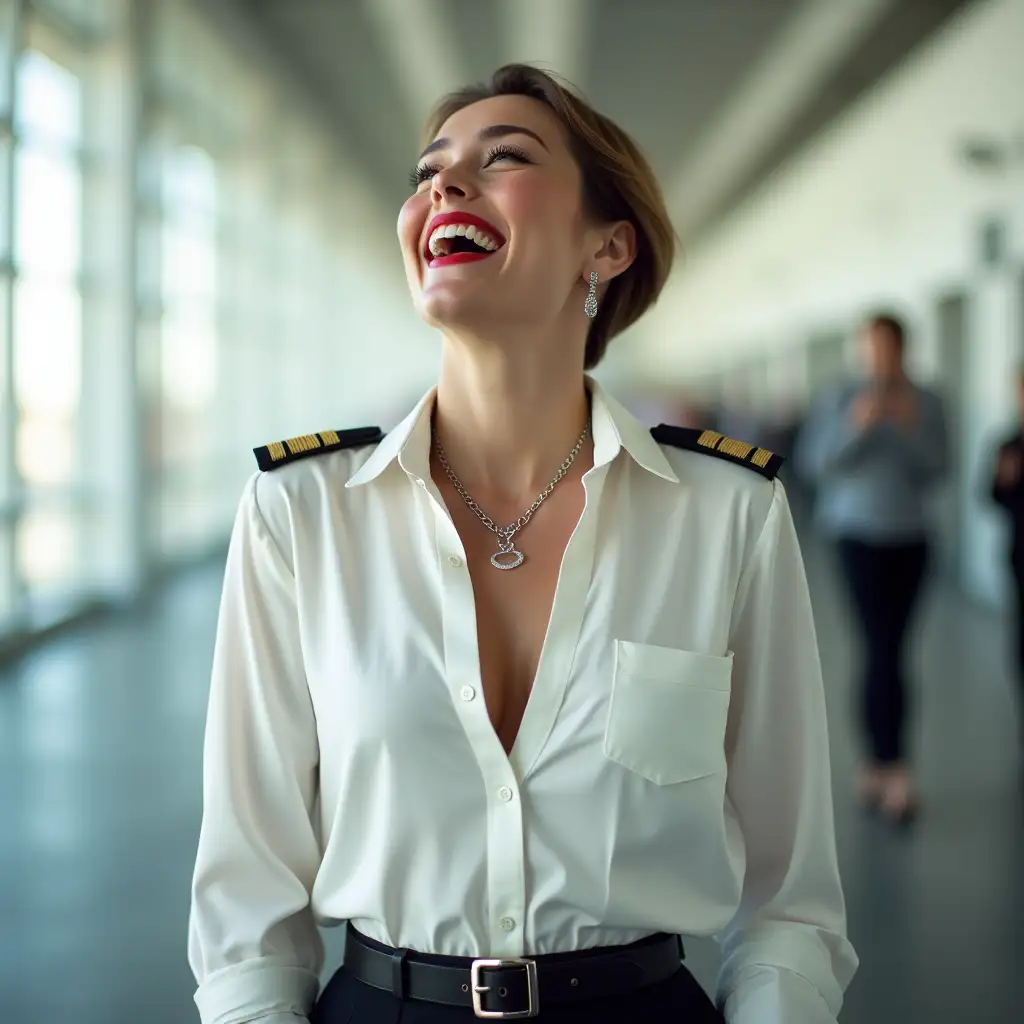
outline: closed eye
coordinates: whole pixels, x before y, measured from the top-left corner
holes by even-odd
[[[484,167],[489,166],[499,160],[506,159],[510,159],[523,164],[531,164],[533,162],[524,150],[516,146],[503,143],[495,146],[488,151],[487,157]]]
[[[516,146],[502,143],[493,147],[487,152],[483,166],[486,168],[499,161],[509,160],[522,164],[530,164],[534,162],[524,150]],[[416,189],[424,182],[429,180],[442,170],[441,165],[431,164],[419,164],[409,172],[409,183],[411,188]]]
[[[409,183],[411,188],[416,189],[423,182],[429,180],[441,170],[440,165],[424,164],[414,167],[409,174]]]

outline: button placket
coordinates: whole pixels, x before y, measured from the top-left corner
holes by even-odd
[[[481,811],[486,817],[487,901],[491,913],[488,929],[493,956],[522,956],[526,903],[525,848],[521,800],[513,799],[520,787],[513,768],[493,728],[482,696],[476,610],[472,584],[456,529],[447,511],[435,501],[434,536],[439,567],[438,580],[442,612],[444,668],[454,706],[477,764],[483,786]],[[506,801],[500,794],[505,787],[514,797]],[[450,560],[458,556],[462,564],[457,569]]]

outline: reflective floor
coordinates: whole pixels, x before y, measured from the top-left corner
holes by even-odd
[[[0,1017],[2,1024],[181,1024],[196,1020],[185,950],[188,892],[200,813],[200,757],[208,669],[219,586],[217,570],[199,570],[177,581],[133,616],[54,641],[0,676]],[[850,642],[842,604],[828,559],[816,554],[810,564],[831,709],[840,853],[850,911],[851,936],[862,958],[862,969],[847,995],[846,1024],[1021,1024],[1024,1016],[1024,818],[1014,703],[1003,657],[1003,626],[992,612],[971,607],[949,591],[935,591],[923,613],[916,655],[920,679],[915,740],[927,804],[923,818],[911,833],[896,834],[855,811],[848,797],[855,760],[849,713]],[[689,965],[706,985],[714,978],[716,955],[711,942],[689,942]],[[329,958],[338,956],[340,933],[328,937]]]

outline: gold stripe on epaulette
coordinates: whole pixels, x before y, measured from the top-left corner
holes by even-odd
[[[287,454],[283,444],[280,442],[272,442],[267,447],[271,459],[275,462],[285,458]]]
[[[720,441],[724,439],[722,435],[712,430],[705,430],[697,440],[697,444],[703,447],[712,449],[716,449]]]
[[[319,435],[322,439],[325,445],[331,445],[340,443],[340,438],[336,431],[330,430],[319,432]]]
[[[750,459],[751,463],[761,468],[765,468],[773,457],[773,452],[762,448],[758,448]]]
[[[319,438],[315,435],[304,435],[295,438],[289,439],[284,442],[292,454],[309,451],[318,448],[322,446]]]
[[[745,459],[750,453],[755,446],[730,438],[725,438],[719,445],[717,450],[740,459]]]

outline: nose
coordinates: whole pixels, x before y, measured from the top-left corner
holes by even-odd
[[[449,167],[436,172],[432,180],[432,198],[435,203],[454,198],[464,198],[468,195],[469,187],[464,175],[459,173],[457,169]]]

